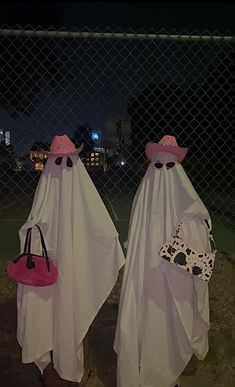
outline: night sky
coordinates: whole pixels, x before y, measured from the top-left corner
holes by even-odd
[[[182,44],[170,43],[162,43],[162,46],[153,42],[130,42],[124,41],[94,42],[74,40],[69,42],[65,41],[53,40],[51,50],[56,54],[56,58],[53,62],[58,72],[57,76],[59,80],[54,86],[49,85],[44,81],[40,81],[41,90],[31,102],[37,107],[28,117],[21,113],[17,120],[1,109],[0,120],[0,125],[7,130],[11,130],[13,143],[18,153],[26,152],[32,140],[37,141],[41,139],[49,141],[53,135],[65,132],[72,133],[77,125],[87,123],[95,129],[104,129],[107,122],[115,113],[117,117],[125,114],[128,102],[134,94],[142,89],[151,81],[158,84],[162,80],[169,82],[174,81],[182,83],[183,76],[188,86],[200,76],[206,78],[207,62],[216,57],[220,49],[214,50],[213,44],[207,45],[196,42],[192,48]],[[163,29],[167,32],[182,32],[205,33],[206,29],[211,33],[233,34],[235,29],[235,4],[216,4],[210,3],[189,5],[181,3],[177,4],[171,3],[158,4],[148,3],[101,3],[97,4],[93,3],[35,3],[31,4],[23,3],[0,4],[0,25],[7,24],[10,28],[18,24],[23,27],[30,23],[33,27],[40,26],[45,29],[51,26],[58,28],[94,30],[98,29],[104,31],[109,27],[114,31],[120,29],[127,32],[130,28],[137,32],[141,32],[141,27],[147,32],[157,32]],[[187,79],[185,68],[191,65],[187,59],[196,56],[193,70],[189,68]],[[199,62],[196,54],[200,51],[202,58]],[[16,38],[13,44],[19,48]],[[63,68],[68,69],[64,73]]]
[[[132,28],[137,30],[141,27],[148,31],[152,28],[156,30],[163,28],[169,31],[174,29],[180,32],[186,28],[190,33],[194,29],[200,32],[207,30],[213,33],[216,29],[222,33],[226,31],[233,33],[235,30],[235,5],[230,3],[195,3],[191,4],[183,3],[98,3],[41,3],[33,2],[32,4],[28,3],[1,3],[0,8],[0,24],[6,23],[12,26],[17,23],[23,26],[29,23],[35,27],[39,25],[46,27],[52,25],[57,28],[82,28],[87,25],[89,29],[99,28],[104,30],[108,26],[113,29],[120,28],[125,29]]]

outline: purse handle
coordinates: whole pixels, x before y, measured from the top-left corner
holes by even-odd
[[[212,230],[207,219],[203,219],[203,223],[206,227],[208,231],[210,243],[212,252],[216,252],[217,251],[216,249],[216,245],[214,239],[212,235]],[[178,225],[176,231],[176,236],[180,238],[179,235],[180,230],[183,224],[182,220]]]
[[[42,249],[42,256],[46,259],[46,263],[48,271],[50,271],[50,264],[46,247],[45,243],[41,229],[38,225],[35,225],[38,229],[39,230],[40,238]],[[30,227],[27,231],[24,248],[23,254],[31,254],[31,241],[32,227]]]
[[[24,248],[23,252],[27,254],[28,252],[30,255],[31,251],[31,239],[32,227],[30,227],[27,231]],[[45,243],[41,229],[38,225],[35,225],[38,229],[39,230],[40,238],[42,249],[42,256],[48,259],[48,255]]]
[[[209,238],[211,246],[212,252],[216,252],[217,251],[216,249],[216,245],[212,234],[212,230],[207,219],[204,219],[204,224],[206,224],[206,226],[208,229],[209,234]]]

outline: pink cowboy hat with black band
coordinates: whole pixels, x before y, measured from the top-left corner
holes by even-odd
[[[76,153],[80,153],[83,147],[83,143],[79,148],[76,149],[74,144],[73,143],[67,135],[56,135],[53,139],[52,143],[51,144],[50,151],[48,154],[48,156],[61,156],[61,157],[74,154]]]
[[[177,162],[182,162],[188,151],[188,148],[183,148],[178,146],[177,142],[174,136],[169,135],[165,135],[159,142],[160,143],[147,143],[146,148],[146,155],[149,161],[152,161],[154,152],[166,152],[171,153],[177,156]]]

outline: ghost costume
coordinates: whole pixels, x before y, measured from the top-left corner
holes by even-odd
[[[162,259],[159,254],[161,246],[174,235],[179,221],[183,222],[182,230],[184,241],[197,251],[211,251],[208,235],[203,219],[207,219],[210,225],[210,218],[207,210],[195,191],[182,166],[178,163],[171,169],[164,168],[158,169],[154,166],[154,162],[159,161],[164,164],[177,160],[176,156],[171,153],[156,152],[137,191],[133,202],[129,227],[126,262],[122,286],[114,346],[117,356],[117,387],[173,387],[193,354],[202,360],[208,351],[209,307],[207,283],[193,276],[189,273],[173,264]]]
[[[91,324],[116,282],[119,270],[124,263],[124,256],[118,238],[118,234],[106,209],[90,178],[77,154],[69,155],[74,167],[68,168],[65,157],[60,165],[55,164],[56,157],[50,156],[42,173],[35,195],[32,208],[27,221],[19,231],[22,252],[27,229],[37,224],[41,227],[45,240],[49,256],[54,262],[58,269],[58,280],[56,284],[42,288],[20,285],[18,287],[17,302],[18,314],[17,337],[22,349],[22,359],[23,363],[35,362],[42,370],[50,361],[50,351],[53,351],[53,357],[54,367],[62,378],[71,381],[80,382],[84,373],[83,340]],[[33,227],[32,242],[32,252],[40,254],[40,241],[38,231]]]

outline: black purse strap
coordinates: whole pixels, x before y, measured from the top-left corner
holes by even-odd
[[[27,230],[27,231],[24,248],[24,251],[23,249],[24,254],[31,254],[31,243],[32,227]],[[37,227],[39,231],[40,236],[40,240],[42,249],[42,256],[48,259],[48,255],[45,242],[41,229],[38,225],[35,225],[35,227]]]
[[[217,251],[216,249],[216,245],[212,235],[212,231],[208,221],[207,219],[204,219],[204,226],[205,224],[208,231],[210,243],[212,252],[216,252]],[[179,237],[179,233],[181,228],[182,228],[183,222],[182,220],[178,225],[176,231],[175,236]]]
[[[32,228],[29,228],[27,231],[24,247],[23,253],[26,254],[30,254],[31,246],[31,236]]]
[[[27,230],[27,231],[24,248],[24,254],[26,254],[28,256],[27,261],[27,266],[28,268],[32,268],[36,266],[32,263],[31,252],[31,243],[32,227]],[[48,271],[50,272],[50,262],[49,260],[45,242],[41,229],[38,225],[34,225],[38,228],[39,231],[41,244],[42,250],[42,258],[43,256],[46,260],[46,263]]]
[[[208,221],[207,219],[204,219],[204,224],[205,222],[207,229],[208,227],[209,236],[211,247],[212,252],[216,252],[216,245],[214,239],[212,235],[212,231]]]
[[[38,225],[35,226],[38,228],[40,235],[42,250],[42,255],[47,259],[48,259],[48,255],[45,242],[41,229]]]

